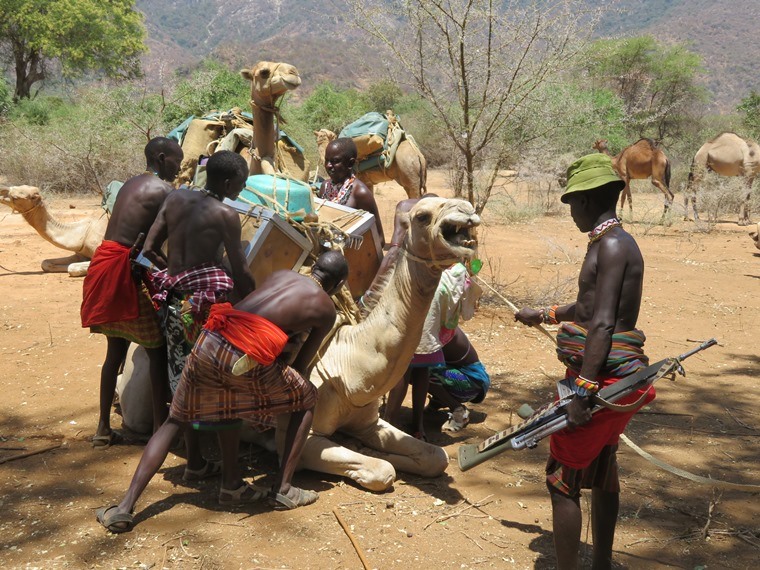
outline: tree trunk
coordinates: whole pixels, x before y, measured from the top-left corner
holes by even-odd
[[[44,69],[44,64],[40,51],[28,48],[23,40],[14,40],[13,47],[15,63],[16,83],[14,94],[14,101],[24,98],[30,98],[32,85],[45,78]]]

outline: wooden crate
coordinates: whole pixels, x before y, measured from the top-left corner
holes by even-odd
[[[240,213],[241,229],[241,238],[247,263],[256,283],[260,284],[273,272],[281,269],[298,270],[312,249],[312,242],[296,230],[274,211],[261,206],[225,199],[225,203]],[[140,253],[135,262],[152,269],[152,264]],[[230,269],[226,254],[222,262],[228,270]],[[166,243],[163,248],[166,253]]]
[[[347,234],[361,239],[361,244],[358,248],[346,247],[344,253],[349,265],[349,272],[348,285],[353,297],[357,298],[365,292],[374,279],[383,257],[381,244],[374,216],[370,213],[365,212],[319,198],[314,198],[315,212],[321,221],[331,222]]]
[[[247,262],[257,284],[262,283],[266,277],[275,271],[283,269],[299,270],[312,248],[312,243],[275,212],[257,205],[251,205],[243,202],[225,199],[225,203],[239,212],[242,231],[241,237]]]

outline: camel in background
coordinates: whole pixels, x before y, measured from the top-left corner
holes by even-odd
[[[90,259],[103,239],[108,221],[108,214],[104,212],[98,216],[91,216],[76,222],[62,222],[54,218],[48,210],[38,187],[23,185],[19,186],[0,186],[0,203],[20,213],[29,224],[37,231],[40,236],[55,246],[75,253],[68,257],[42,260],[41,269],[46,272],[68,272],[70,276],[82,276],[86,274]]]
[[[697,188],[702,181],[706,172],[711,171],[724,176],[744,176],[747,190],[739,212],[738,225],[743,226],[750,225],[749,204],[752,186],[755,177],[760,171],[760,146],[756,142],[749,139],[745,139],[732,132],[723,132],[716,137],[706,142],[697,152],[693,160],[689,175],[686,193],[684,197],[685,219],[688,219],[688,202],[691,198],[695,222],[699,219],[697,210],[696,199]]]
[[[620,205],[621,215],[627,198],[629,205],[629,212],[632,218],[632,200],[630,186],[630,179],[646,179],[651,177],[651,183],[663,193],[665,200],[663,217],[674,201],[674,196],[669,188],[671,173],[670,162],[662,150],[657,147],[653,140],[646,138],[642,138],[635,143],[625,148],[616,156],[611,155],[608,149],[606,138],[595,141],[593,148],[611,157],[613,167],[624,181],[625,186],[621,193],[621,200]]]
[[[398,146],[392,163],[386,168],[381,164],[367,170],[357,172],[356,175],[373,193],[375,184],[393,180],[403,187],[409,198],[419,198],[424,191],[426,186],[427,166],[425,157],[413,142],[406,138]],[[335,133],[327,129],[314,130],[320,159],[320,165],[324,164],[326,146],[338,137]]]
[[[308,178],[308,166],[298,165],[301,172],[291,172],[293,164],[277,164],[277,145],[279,123],[284,123],[280,115],[279,106],[280,99],[289,91],[296,89],[301,85],[300,75],[296,67],[290,64],[261,61],[252,68],[241,70],[241,75],[251,82],[251,103],[253,119],[253,150],[250,163],[250,174],[287,174],[304,181]],[[275,128],[275,116],[278,124]]]

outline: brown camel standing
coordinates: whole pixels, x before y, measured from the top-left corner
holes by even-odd
[[[749,204],[752,186],[755,177],[760,171],[760,146],[756,142],[749,139],[745,139],[732,132],[724,132],[704,144],[697,152],[693,160],[688,180],[687,189],[684,198],[684,207],[688,209],[688,200],[691,199],[695,221],[698,220],[696,197],[697,188],[703,179],[706,172],[711,171],[724,176],[744,176],[747,190],[745,198],[740,208],[738,225],[743,226],[751,224],[749,212]],[[689,219],[687,209],[685,219]]]
[[[625,183],[621,196],[620,208],[622,212],[627,198],[629,205],[629,212],[632,217],[632,200],[630,186],[630,179],[646,179],[651,177],[652,184],[662,192],[665,198],[663,217],[673,202],[674,196],[669,187],[671,172],[670,162],[662,150],[657,147],[653,140],[646,138],[642,138],[635,143],[625,148],[616,156],[611,155],[608,149],[606,139],[600,139],[594,142],[593,148],[611,157],[613,166]]]

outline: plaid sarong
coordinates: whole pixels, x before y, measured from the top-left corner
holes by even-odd
[[[617,444],[605,446],[589,466],[581,469],[572,468],[562,464],[550,455],[545,469],[547,486],[557,489],[561,493],[572,498],[580,497],[582,488],[598,488],[606,492],[616,493],[620,491],[617,458],[616,453],[618,448]]]
[[[261,425],[274,426],[274,415],[309,409],[317,403],[317,389],[292,368],[277,360],[270,366],[259,365],[240,376],[232,375],[232,366],[245,354],[236,348],[219,334],[203,329],[189,357],[170,409],[170,417],[181,422],[220,422],[235,419],[242,419]]]
[[[144,283],[140,283],[138,290],[138,298],[139,316],[135,319],[119,321],[90,326],[90,332],[103,334],[107,336],[123,338],[147,348],[158,348],[163,346],[166,342],[160,326],[158,316],[151,299],[149,291]]]
[[[222,268],[213,264],[202,264],[171,277],[165,270],[153,275],[153,284],[158,291],[153,297],[154,301],[161,303],[160,317],[167,344],[169,383],[173,395],[176,391],[187,356],[189,355],[208,315],[209,309],[214,303],[225,301],[227,293],[233,289],[234,283]]]

